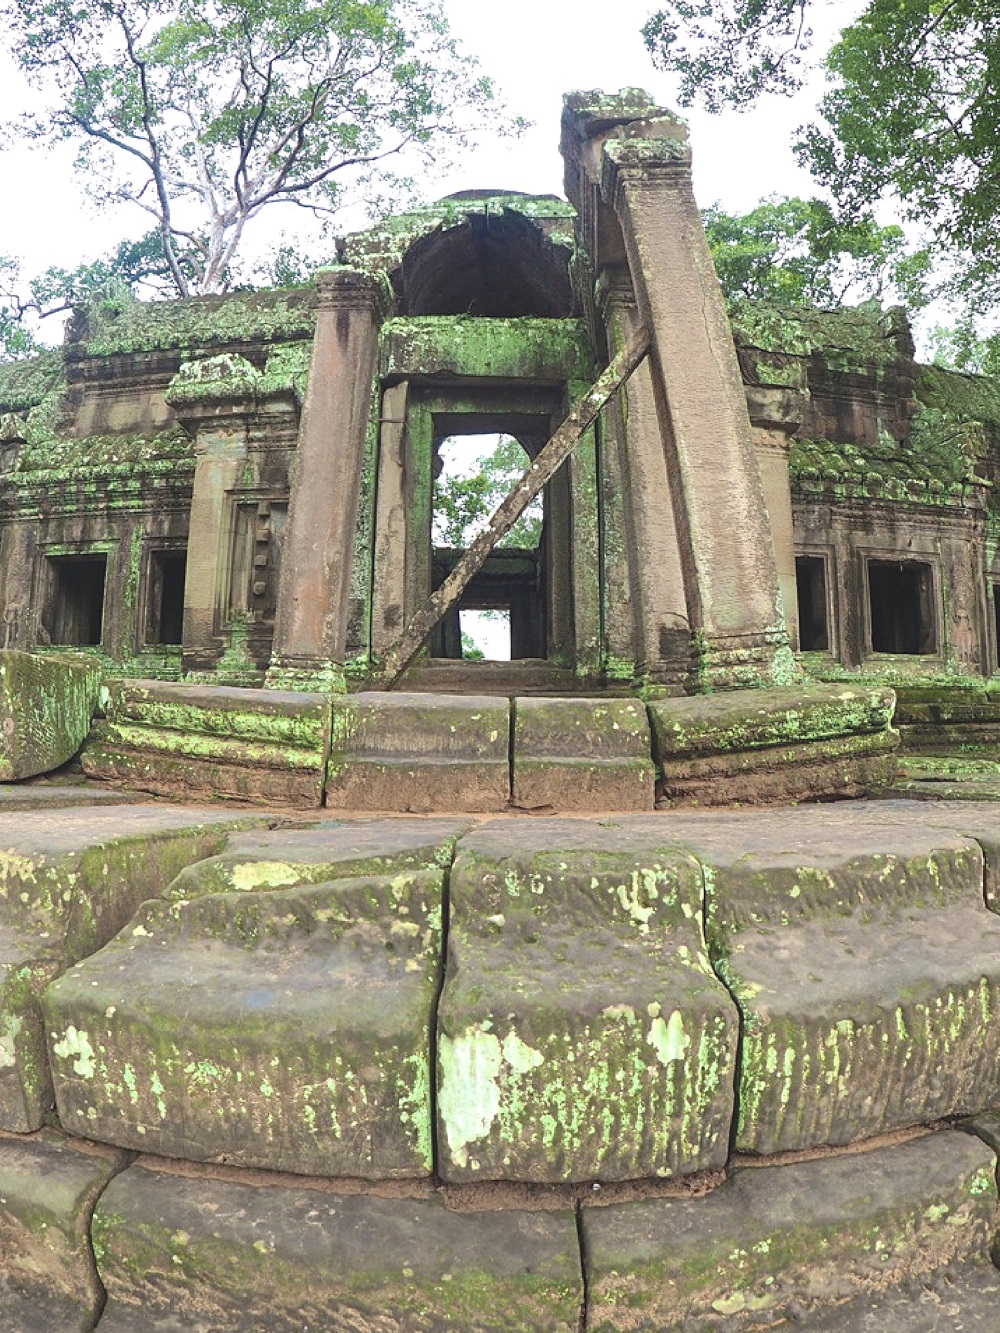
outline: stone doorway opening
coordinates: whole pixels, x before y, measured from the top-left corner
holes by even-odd
[[[42,616],[42,624],[50,642],[55,645],[73,647],[100,646],[103,636],[104,606],[108,556],[104,553],[88,553],[77,555],[51,555],[46,558],[49,593]]]
[[[929,655],[937,652],[937,629],[935,612],[933,572],[930,563],[914,560],[882,560],[870,559],[867,571],[871,652],[906,655]]]
[[[430,646],[431,657],[471,662],[540,659],[547,655],[548,564],[546,535],[548,498],[543,492],[491,554],[482,569],[470,583],[461,600],[435,631]],[[433,455],[431,554],[433,588],[440,586],[532,460],[534,442],[523,443],[515,434],[499,429],[487,432],[458,429],[435,439]]]

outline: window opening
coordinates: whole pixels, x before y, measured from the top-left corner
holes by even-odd
[[[934,653],[937,649],[933,597],[933,580],[931,566],[925,562],[869,560],[868,565],[868,583],[872,652],[919,655]]]
[[[186,568],[186,553],[182,551],[155,550],[150,552],[148,581],[146,644],[177,645],[182,642],[182,633]]]
[[[51,643],[65,646],[96,646],[101,643],[107,566],[107,554],[90,554],[77,556],[48,556],[54,579],[50,613],[47,626]]]
[[[530,456],[512,435],[494,433],[478,435],[451,435],[441,441],[436,452],[433,504],[432,540],[435,547],[465,549],[485,529],[492,514],[530,464]],[[540,495],[533,500],[517,523],[497,546],[533,550],[540,543],[543,520],[543,501]]]
[[[826,572],[826,562],[823,557],[796,556],[797,596],[800,650],[805,651],[828,651],[830,644]]]
[[[459,610],[459,621],[461,637],[462,659],[470,661],[511,661],[511,609],[490,608]]]

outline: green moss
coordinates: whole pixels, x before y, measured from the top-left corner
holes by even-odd
[[[783,353],[809,357],[816,355],[830,368],[872,374],[892,367],[910,354],[911,345],[904,313],[896,308],[885,312],[876,302],[830,310],[777,307],[740,298],[730,304],[730,319],[737,344],[773,353]]]
[[[177,349],[192,352],[214,347],[253,343],[273,343],[312,338],[315,327],[315,291],[311,287],[258,292],[244,292],[151,303],[133,303],[119,310],[91,314],[79,341],[67,346],[67,356],[75,358],[129,354],[148,351]]]
[[[0,413],[25,411],[36,406],[51,392],[64,386],[65,382],[62,353],[60,349],[51,349],[27,360],[8,362],[0,365]]]
[[[12,476],[25,486],[35,484],[47,486],[64,485],[80,488],[90,478],[114,479],[131,482],[156,476],[176,477],[179,472],[194,470],[194,452],[191,437],[179,426],[174,426],[150,436],[137,434],[93,436],[76,439],[33,430],[28,441],[18,452]]]

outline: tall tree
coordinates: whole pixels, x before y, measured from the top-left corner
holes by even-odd
[[[1000,249],[1000,11],[995,0],[869,0],[858,19],[845,28],[824,60],[830,87],[818,104],[822,120],[799,131],[798,154],[849,221],[857,220],[879,200],[894,201],[902,215],[928,228],[939,252],[955,265],[956,289],[980,308],[993,302]],[[800,86],[811,35],[807,19],[817,0],[669,0],[643,30],[656,64],[679,75],[682,105],[700,103],[715,111],[726,105],[745,107],[764,91],[790,92]]]
[[[744,297],[779,305],[813,305],[826,307],[869,300],[905,302],[911,309],[923,307],[928,299],[926,284],[932,261],[927,249],[911,250],[899,226],[880,226],[865,217],[850,225],[842,224],[824,201],[771,197],[745,214],[730,214],[716,206],[702,210],[707,236],[721,283],[728,297]]]
[[[494,99],[493,88],[451,38],[437,0],[5,0],[0,11],[11,48],[20,68],[50,96],[44,109],[22,116],[18,130],[39,141],[74,141],[85,188],[98,202],[127,202],[151,215],[165,268],[178,295],[223,291],[230,283],[245,228],[261,211],[283,202],[329,217],[345,200],[393,181],[393,164],[410,151],[432,158],[482,124]]]

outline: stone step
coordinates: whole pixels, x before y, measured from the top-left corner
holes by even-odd
[[[667,824],[651,817],[640,832],[625,818],[621,828],[566,818],[488,824],[462,839],[451,876],[449,952],[438,1018],[439,1171],[446,1180],[609,1181],[644,1177],[665,1178],[723,1166],[727,1156],[738,1026],[735,1005],[708,965],[702,931],[704,882],[697,862],[673,849]]]
[[[91,1218],[95,1204],[112,1178],[128,1164],[129,1154],[102,1147],[77,1143],[48,1128],[26,1138],[0,1134],[0,1328],[16,1333],[51,1333],[55,1330],[87,1332],[95,1326],[104,1306],[104,1292],[95,1267],[91,1239]]]
[[[364,692],[336,699],[333,706],[333,736],[327,775],[326,804],[330,808],[422,812],[453,810],[492,812],[503,810],[510,798],[509,742],[510,703],[498,697],[400,692]]]
[[[735,1169],[724,1184],[702,1199],[661,1198],[582,1211],[582,1231],[588,1283],[587,1333],[653,1333],[721,1328],[728,1332],[775,1327],[810,1311],[827,1310],[833,1329],[842,1327],[827,1308],[845,1300],[931,1277],[954,1264],[973,1263],[985,1271],[993,1237],[996,1194],[994,1154],[974,1137],[948,1130],[896,1146],[791,1165]]]
[[[224,848],[229,832],[240,823],[237,815],[196,809],[113,804],[3,814],[0,838],[0,1015],[0,1130],[25,1132],[39,1128],[52,1103],[52,1089],[40,997],[47,984],[77,962],[100,949],[129,921],[142,901],[162,891],[184,866]]]
[[[176,1333],[208,1329],[300,1333],[304,1330],[460,1330],[464,1333],[578,1333],[584,1293],[576,1224],[573,1210],[451,1212],[438,1197],[367,1197],[303,1188],[277,1180],[257,1183],[188,1178],[135,1165],[114,1180],[101,1198],[93,1223],[100,1240],[99,1272],[109,1295],[100,1333]]]
[[[443,872],[459,829],[442,821],[413,821],[373,844],[371,825],[292,830],[237,839],[224,855],[207,860],[176,880],[164,900],[147,903],[117,940],[49,988],[44,1003],[58,1110],[62,1124],[91,1138],[165,1155],[295,1172],[385,1179],[427,1176],[433,1167],[431,1035],[440,980]],[[87,1063],[77,1054],[86,1039]]]
[[[90,776],[163,795],[209,799],[223,796],[260,804],[289,805],[305,808],[321,806],[330,737],[330,704],[326,695],[152,681],[130,681],[111,686],[106,721],[96,724],[81,755],[82,768]]]
[[[513,799],[517,805],[530,808],[548,805],[556,810],[571,812],[652,810],[654,794],[654,770],[651,758],[651,737],[645,705],[629,699],[521,698],[514,700],[513,753]]]

